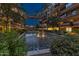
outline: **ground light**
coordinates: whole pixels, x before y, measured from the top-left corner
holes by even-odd
[[[45,33],[44,32],[42,33],[43,32],[38,32],[37,35],[38,38],[44,38],[45,37]]]

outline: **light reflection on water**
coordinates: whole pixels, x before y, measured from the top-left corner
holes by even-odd
[[[31,50],[38,50],[48,48],[48,45],[46,41],[46,37],[45,39],[41,39],[37,37],[36,32],[29,32],[25,35],[27,46],[28,44],[28,49]]]

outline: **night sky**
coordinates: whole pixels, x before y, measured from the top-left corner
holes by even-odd
[[[24,3],[20,5],[22,6],[21,7],[27,12],[25,13],[31,16],[34,16],[35,15],[39,12],[43,10],[44,6],[44,4],[40,3]],[[36,19],[26,19],[25,24],[27,25],[31,25],[35,26],[35,25],[39,24],[39,21]]]

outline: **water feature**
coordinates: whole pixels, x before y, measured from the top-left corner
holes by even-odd
[[[28,49],[29,51],[38,50],[44,49],[48,48],[48,43],[46,39],[47,38],[43,39],[38,38],[36,33],[38,32],[27,32],[25,36],[27,45],[28,45]]]

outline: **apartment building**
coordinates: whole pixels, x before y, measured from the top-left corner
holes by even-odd
[[[47,13],[47,16],[48,18],[54,18],[55,17],[55,18],[60,18],[63,19],[63,20],[57,22],[56,24],[58,24],[58,26],[57,27],[55,27],[55,30],[57,28],[58,31],[58,27],[60,30],[65,30],[71,32],[72,31],[72,29],[74,30],[74,29],[77,29],[78,30],[79,29],[79,4],[78,3],[55,3],[55,4],[49,4],[49,7],[47,8],[48,10],[46,12]],[[48,30],[53,30],[53,28],[52,27],[50,27],[52,25],[56,22],[54,22],[52,20],[51,21],[47,20],[48,23],[47,24],[50,25],[50,26],[48,27]],[[54,5],[52,7],[50,7],[51,5]],[[50,7],[50,8],[49,7]]]
[[[22,21],[26,18],[25,15],[24,11],[22,11],[18,5],[19,4],[0,4],[0,32],[5,32],[6,30],[11,31],[13,29],[24,29],[24,25]]]

